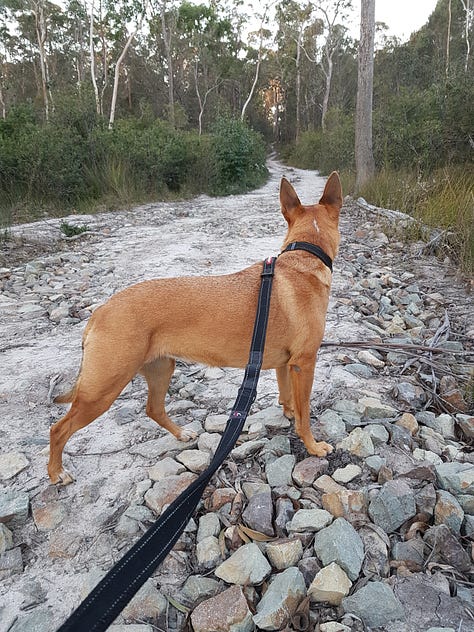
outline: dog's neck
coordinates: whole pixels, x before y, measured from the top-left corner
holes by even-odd
[[[316,245],[303,241],[292,241],[281,251],[280,255],[286,252],[289,252],[297,250],[302,250],[311,254],[319,259],[332,271],[332,259],[323,249]]]

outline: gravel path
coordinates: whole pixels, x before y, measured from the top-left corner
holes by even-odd
[[[336,261],[325,341],[373,341],[370,349],[326,346],[320,352],[312,399],[315,432],[339,447],[327,460],[310,460],[276,408],[277,388],[273,372],[263,372],[254,411],[238,449],[211,485],[194,523],[146,587],[148,592],[125,613],[126,631],[185,630],[185,616],[173,603],[188,607],[195,632],[209,631],[198,604],[233,591],[232,600],[243,598],[241,619],[234,630],[292,629],[290,616],[310,590],[309,631],[321,622],[321,632],[373,629],[395,632],[421,632],[433,627],[474,631],[474,605],[471,548],[474,531],[474,470],[470,445],[474,436],[474,418],[469,414],[468,383],[473,361],[474,317],[467,286],[450,262],[435,259],[420,242],[408,245],[401,240],[404,222],[347,201],[341,216],[342,248]],[[64,489],[49,486],[46,474],[48,430],[66,408],[50,405],[50,397],[73,383],[79,366],[81,333],[92,310],[116,291],[138,281],[161,276],[200,275],[231,272],[279,251],[286,227],[279,210],[278,187],[282,174],[291,180],[304,204],[317,201],[326,181],[314,172],[287,168],[272,159],[270,181],[262,188],[246,195],[150,204],[129,211],[45,221],[13,228],[9,255],[36,250],[39,254],[18,265],[0,270],[0,632],[53,631],[102,575],[139,536],[162,507],[205,464],[235,396],[243,372],[231,369],[211,369],[179,363],[170,391],[170,413],[180,424],[191,424],[201,435],[193,450],[169,439],[144,413],[146,393],[142,378],[135,378],[105,415],[72,438],[65,449],[65,465],[78,480]],[[256,582],[231,579],[221,567],[226,559],[251,543],[241,526],[279,539],[260,546],[268,568]],[[325,558],[323,539],[333,542],[336,528],[346,529],[346,549],[357,552],[360,540],[362,559],[345,560],[346,551]],[[441,355],[384,347],[386,341],[402,345],[437,346],[450,350]],[[262,585],[271,576],[286,584],[276,591],[280,596],[264,603]],[[62,222],[89,227],[85,235],[65,240],[59,228]],[[303,587],[296,600],[279,603],[300,581]],[[278,566],[273,555],[297,555],[285,567]],[[318,592],[317,583],[334,587],[337,597]],[[213,606],[213,613],[225,610],[225,601]]]

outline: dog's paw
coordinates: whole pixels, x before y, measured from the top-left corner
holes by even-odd
[[[309,453],[314,456],[323,457],[332,452],[334,448],[329,444],[323,441],[319,442],[314,441],[308,446],[306,446]]]
[[[182,429],[180,433],[179,440],[184,442],[188,442],[196,438],[197,437],[197,433],[191,430]]]
[[[66,470],[62,469],[58,474],[50,477],[51,483],[55,485],[65,486],[74,482],[75,478]]]
[[[294,414],[294,410],[291,408],[284,406],[283,407],[283,414],[285,417],[286,418],[290,420],[293,420],[295,416]]]

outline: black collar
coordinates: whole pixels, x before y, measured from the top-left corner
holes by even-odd
[[[332,259],[319,247],[315,245],[308,242],[303,242],[297,241],[289,244],[280,254],[282,254],[285,252],[297,250],[303,250],[308,252],[320,259],[332,272]]]

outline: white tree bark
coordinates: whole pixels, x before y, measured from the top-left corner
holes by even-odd
[[[95,56],[94,39],[93,41],[94,29],[94,0],[91,0],[90,14],[89,37],[90,70],[96,106],[96,110],[97,114],[101,115],[101,108],[96,76]]]
[[[449,74],[450,58],[450,47],[451,33],[452,11],[452,0],[448,0],[448,20],[447,27],[446,50],[446,63],[445,72],[447,78]]]
[[[37,39],[40,60],[41,82],[44,109],[46,122],[49,122],[50,108],[50,91],[48,85],[48,74],[46,53],[45,46],[47,36],[46,25],[44,14],[44,4],[43,0],[33,3],[33,12],[35,20],[35,28]]]
[[[165,11],[166,6],[164,2],[161,9],[162,33],[166,51],[168,70],[168,89],[169,111],[169,120],[172,126],[175,127],[175,117],[174,94],[174,85],[173,62],[171,51],[172,30],[171,27],[167,29]]]
[[[146,12],[147,4],[144,2],[143,10],[140,19],[139,19],[135,29],[131,32],[120,55],[117,60],[114,72],[114,81],[108,128],[113,129],[115,118],[115,114],[121,66],[125,57],[134,38],[138,31],[139,31]]]
[[[369,179],[373,176],[375,169],[372,144],[372,111],[373,89],[374,46],[375,28],[375,0],[361,0],[361,12],[360,35],[358,62],[358,83],[356,113],[355,140],[356,191]]]
[[[467,72],[468,71],[470,55],[470,30],[474,12],[470,5],[470,0],[460,0],[463,6],[465,12],[464,31],[464,35],[466,43],[466,51],[464,67],[464,71]]]

